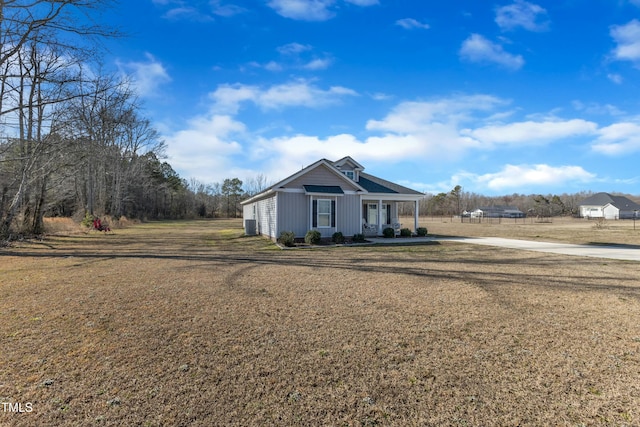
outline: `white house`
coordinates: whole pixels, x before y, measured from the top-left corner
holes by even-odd
[[[579,216],[585,218],[623,219],[630,219],[638,216],[640,211],[640,205],[623,196],[616,196],[602,192],[589,197],[581,202],[579,206]]]

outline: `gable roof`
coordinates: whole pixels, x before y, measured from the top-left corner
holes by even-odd
[[[580,204],[582,206],[604,206],[608,204],[612,205],[620,210],[640,210],[640,205],[634,202],[626,197],[622,196],[615,196],[605,192],[601,192],[594,195],[583,200]]]
[[[480,207],[476,210],[479,210],[485,212],[523,212],[515,206],[501,205],[493,205],[495,206],[490,206]]]
[[[350,157],[348,156],[336,162],[332,162],[326,159],[321,159],[273,185],[267,189],[241,202],[241,204],[246,204],[257,200],[277,191],[282,191],[283,187],[302,176],[319,167],[325,167],[334,174],[348,186],[364,194],[369,193],[375,193],[398,194],[416,196],[425,196],[422,193],[360,171],[365,168]],[[315,185],[304,184],[305,192],[310,193],[335,194],[345,194],[340,186],[321,185],[320,183]],[[354,181],[341,172],[337,167],[345,164],[348,163],[360,170],[359,175],[359,181]]]
[[[294,180],[321,166],[325,166],[329,170],[341,179],[352,186],[358,187],[358,189],[364,191],[364,188],[360,187],[357,183],[351,180],[333,166],[332,162],[331,162],[326,159],[321,159],[316,162],[302,169],[296,173],[273,185],[271,188],[274,189],[284,186]]]
[[[402,194],[419,195],[423,196],[425,194],[400,185],[360,171],[360,179],[359,183],[366,188],[368,192],[377,193],[391,193]]]
[[[349,156],[346,156],[341,159],[334,162],[332,164],[339,169],[344,165],[348,163],[350,163],[353,168],[360,171],[364,170],[364,167],[359,163]]]

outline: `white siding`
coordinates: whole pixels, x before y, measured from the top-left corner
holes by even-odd
[[[244,219],[256,219],[256,223],[257,233],[266,236],[273,238],[277,238],[276,218],[277,212],[277,193],[272,196],[243,206]]]
[[[581,217],[586,218],[602,218],[603,214],[602,207],[600,206],[583,205],[581,206],[580,207],[580,213]]]
[[[605,206],[603,210],[605,219],[619,219],[619,209],[609,204],[609,205]]]

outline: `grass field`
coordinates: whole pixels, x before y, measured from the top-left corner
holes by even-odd
[[[0,426],[260,426],[282,425],[321,426],[640,426],[640,267],[638,263],[543,254],[444,242],[438,245],[335,247],[282,251],[265,238],[242,237],[241,220],[150,222],[107,233],[72,233],[49,236],[42,241],[21,242],[0,251],[0,402],[31,404],[32,412],[17,413],[0,410]],[[633,244],[623,231],[582,228],[557,222],[542,230],[508,231],[497,226],[492,235],[560,238]],[[488,225],[454,224],[440,220],[425,222],[430,232],[449,235],[491,232]]]

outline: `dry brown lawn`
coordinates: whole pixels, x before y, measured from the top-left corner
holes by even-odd
[[[241,237],[240,220],[146,223],[106,235],[99,233],[50,236],[43,241],[25,242],[0,250],[0,401],[33,404],[31,413],[0,412],[0,426],[281,426],[640,426],[640,267],[638,263],[563,256],[449,243],[420,246],[344,247],[282,251],[260,237]]]

